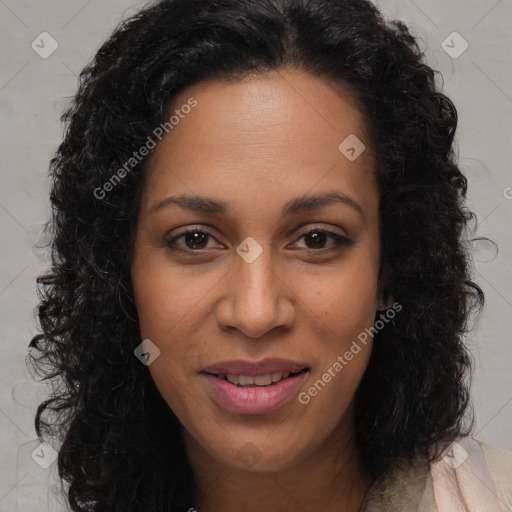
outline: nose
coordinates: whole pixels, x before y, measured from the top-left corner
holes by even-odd
[[[237,256],[233,264],[235,268],[226,276],[228,284],[223,288],[224,295],[216,310],[216,320],[220,328],[224,330],[236,329],[243,332],[245,336],[252,338],[259,338],[276,328],[288,329],[292,327],[295,317],[295,306],[297,298],[283,272],[276,266],[270,249],[266,248],[256,260],[249,263],[242,258]]]

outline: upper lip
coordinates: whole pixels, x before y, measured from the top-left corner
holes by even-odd
[[[202,372],[213,374],[226,374],[252,376],[254,377],[276,372],[297,372],[309,368],[307,364],[300,362],[276,358],[268,358],[257,361],[245,360],[233,360],[225,361],[203,368]]]

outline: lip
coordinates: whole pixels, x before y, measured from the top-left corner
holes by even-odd
[[[286,404],[292,397],[303,381],[309,371],[307,370],[296,374],[269,386],[259,387],[239,387],[230,383],[222,378],[212,374],[203,372],[200,375],[206,380],[216,399],[222,406],[232,412],[239,414],[264,414],[280,408]]]
[[[293,373],[298,372],[309,367],[307,363],[276,358],[267,358],[259,361],[241,360],[233,360],[225,361],[203,368],[202,372],[210,374],[224,374],[243,375],[255,377],[261,375],[277,372],[289,372]]]

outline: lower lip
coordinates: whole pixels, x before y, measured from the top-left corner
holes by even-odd
[[[302,382],[306,375],[307,371],[303,371],[280,381],[276,384],[264,387],[238,387],[223,379],[207,373],[202,373],[209,383],[218,402],[227,409],[238,414],[260,414],[269,412],[278,409],[287,403],[292,397]]]

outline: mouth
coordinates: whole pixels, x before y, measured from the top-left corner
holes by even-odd
[[[301,370],[283,372],[279,371],[255,376],[251,375],[241,375],[229,373],[223,373],[215,374],[217,373],[203,372],[223,380],[231,384],[240,388],[252,388],[271,387],[286,379],[292,378],[299,374],[306,373],[310,369],[307,367]]]
[[[292,397],[298,390],[311,368],[305,363],[279,359],[266,359],[261,361],[253,362],[245,360],[229,361],[205,368],[200,373],[217,403],[229,411],[239,414],[265,414],[280,408],[290,401]]]

